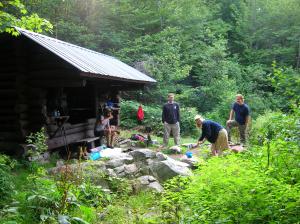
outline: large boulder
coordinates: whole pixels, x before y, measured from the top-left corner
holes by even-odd
[[[149,159],[154,158],[156,157],[156,153],[153,151],[149,149],[139,149],[135,150],[129,153],[134,159],[136,161],[141,161]]]
[[[175,159],[168,158],[167,160],[155,162],[150,165],[150,169],[153,176],[158,178],[157,179],[161,182],[163,182],[174,177],[178,175],[184,176],[188,176],[192,174],[191,170],[188,168],[189,166],[188,164],[174,160]]]

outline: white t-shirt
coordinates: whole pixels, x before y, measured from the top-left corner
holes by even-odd
[[[105,120],[104,116],[102,116],[100,117],[100,121],[101,122],[97,121],[95,129],[97,131],[102,131],[106,129],[104,128],[109,128],[109,120],[107,117]]]

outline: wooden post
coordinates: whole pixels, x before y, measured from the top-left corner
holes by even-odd
[[[94,98],[95,112],[95,117],[97,117],[98,113],[99,102],[98,89],[96,84],[93,85],[94,89]]]

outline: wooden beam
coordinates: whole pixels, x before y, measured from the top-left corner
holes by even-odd
[[[63,146],[64,146],[64,137],[56,137],[58,138],[48,139],[47,144],[49,149],[52,149],[57,148]],[[66,136],[67,144],[75,143],[77,140],[85,138],[86,135],[84,130],[84,132],[81,132],[69,135]]]
[[[77,80],[79,81],[73,80],[62,80],[56,79],[58,80],[32,80],[28,83],[32,86],[35,87],[84,87],[85,84],[83,80]]]
[[[29,74],[30,77],[52,77],[54,75],[58,75],[62,77],[66,76],[79,77],[79,72],[75,71],[77,70],[63,69],[42,69],[44,70],[34,71],[30,71]]]

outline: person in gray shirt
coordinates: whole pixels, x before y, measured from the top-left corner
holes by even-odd
[[[111,110],[106,110],[103,117],[102,115],[97,118],[94,129],[94,135],[97,137],[99,137],[100,144],[103,137],[106,136],[107,142],[107,147],[109,148],[113,148],[114,137],[115,133],[111,128],[110,123],[110,119],[112,119],[113,118]]]

